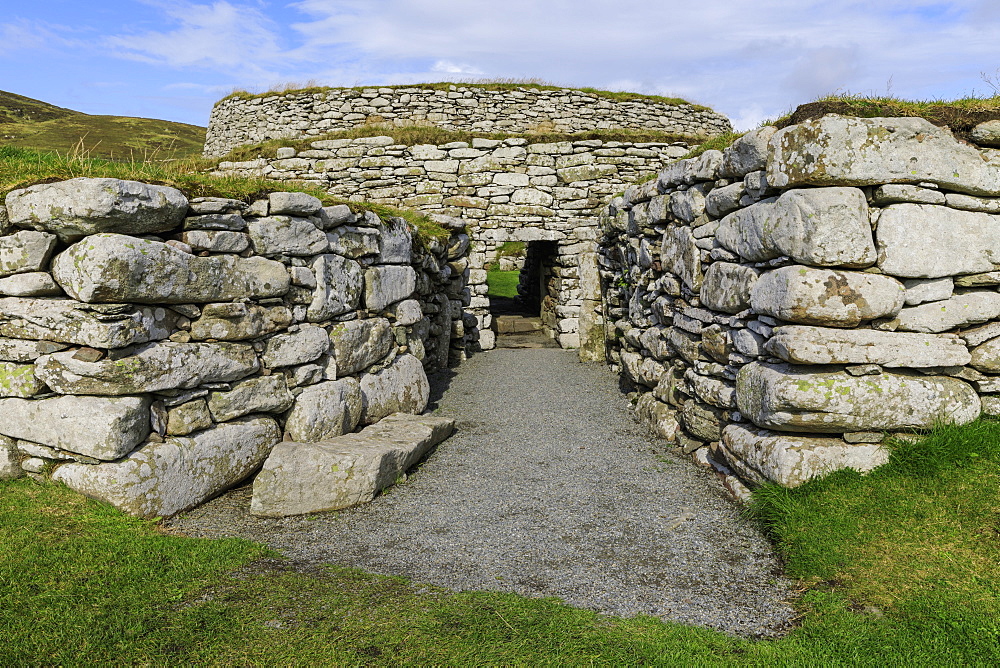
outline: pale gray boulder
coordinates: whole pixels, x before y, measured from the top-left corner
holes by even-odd
[[[661,243],[661,260],[663,269],[676,275],[693,291],[699,290],[703,281],[700,250],[690,228],[679,226],[672,226],[665,231]]]
[[[937,301],[903,309],[894,317],[893,324],[900,330],[907,331],[933,333],[943,332],[1000,318],[1000,294],[990,291],[977,291],[953,296],[948,300]]]
[[[223,341],[238,341],[256,338],[286,329],[293,321],[292,312],[285,306],[261,306],[257,304],[238,302],[228,302],[217,304],[208,304],[203,307],[199,318],[191,322],[190,335],[194,341],[213,339]]]
[[[262,464],[272,449],[281,440],[281,432],[275,420],[267,417],[253,417],[215,426],[188,437],[169,437],[163,443],[148,442],[121,461],[92,465],[70,463],[61,465],[53,472],[52,479],[65,484],[73,490],[109,503],[129,514],[149,518],[172,515],[195,506],[242,481]]]
[[[288,437],[294,442],[317,442],[351,432],[358,424],[362,414],[362,397],[360,384],[357,379],[349,377],[308,386],[296,397],[294,405],[288,414],[285,427]]]
[[[380,237],[379,253],[375,264],[409,264],[412,260],[412,251],[413,241],[409,223],[405,219],[397,217],[390,217],[385,220],[383,225],[379,229]]]
[[[111,178],[76,178],[56,183],[36,185],[9,193],[5,200],[11,223],[17,226],[55,234],[65,241],[73,241],[85,236],[103,232],[118,232],[136,235],[168,231],[181,224],[188,209],[188,201],[182,193],[174,188]]]
[[[48,341],[41,341],[4,338],[0,338],[0,361],[19,362],[32,362],[40,356],[45,355],[65,349],[68,346]]]
[[[0,298],[0,336],[18,339],[48,341],[103,348],[119,348],[169,337],[176,329],[179,317],[177,313],[160,307],[139,307],[128,305],[115,305],[109,313],[85,310],[81,304],[71,300],[39,299],[12,297]]]
[[[295,398],[290,392],[285,377],[279,373],[274,375],[249,378],[232,384],[231,389],[227,391],[212,391],[208,397],[208,407],[212,417],[217,422],[225,422],[254,413],[281,413],[287,410],[293,405]]]
[[[789,363],[818,365],[829,364],[875,364],[886,367],[920,368],[933,367],[962,366],[969,364],[971,356],[964,342],[959,337],[927,334],[880,331],[868,329],[852,330],[791,325],[776,328],[764,348],[768,353]]]
[[[362,424],[372,424],[393,413],[404,413],[419,414],[425,409],[429,400],[429,383],[423,365],[412,354],[398,355],[389,366],[375,373],[366,374],[361,378],[360,387],[362,403],[362,410],[360,418]]]
[[[700,293],[700,300],[702,305],[714,310],[734,314],[749,309],[751,291],[759,276],[759,272],[751,267],[725,262],[714,262],[709,267],[705,274]]]
[[[365,257],[373,257],[379,255],[380,237],[378,228],[346,226],[340,226],[325,234],[330,252],[351,259],[357,259]]]
[[[935,279],[910,279],[902,281],[906,290],[905,303],[908,307],[930,302],[947,300],[953,296],[955,281],[949,277]]]
[[[770,139],[778,130],[773,126],[767,126],[748,132],[734,141],[729,147],[722,151],[723,156],[720,171],[721,176],[730,179],[737,178],[741,179],[748,173],[765,169],[768,152],[768,143]]]
[[[338,377],[351,375],[364,370],[385,358],[396,347],[390,322],[383,318],[370,318],[335,324],[331,329],[329,336],[335,361],[336,373]]]
[[[205,399],[197,399],[176,406],[168,411],[166,430],[166,436],[184,436],[213,426],[213,421]]]
[[[1000,120],[990,120],[978,124],[974,127],[971,133],[971,137],[974,142],[982,146],[993,147],[1000,147]]]
[[[286,216],[273,216],[253,219],[247,225],[251,244],[255,253],[266,256],[280,254],[296,256],[310,256],[328,252],[329,246],[326,233],[321,230],[310,219]]]
[[[297,331],[279,334],[267,340],[262,360],[266,367],[273,368],[304,364],[317,360],[330,349],[330,337],[324,328],[313,325],[303,325]]]
[[[322,207],[322,201],[310,194],[299,192],[276,192],[268,194],[270,215],[310,216],[318,213]]]
[[[1000,267],[1000,216],[977,212],[961,211],[942,206],[915,204],[896,204],[885,208],[879,218],[877,234],[879,268],[887,274],[908,278],[937,278],[957,275],[991,272]]]
[[[192,230],[183,232],[182,241],[190,246],[196,251],[205,251],[221,253],[241,253],[249,247],[250,243],[249,237],[245,233],[225,230]]]
[[[0,278],[16,274],[45,271],[50,258],[58,240],[55,235],[31,230],[22,230],[13,234],[0,237]]]
[[[411,297],[416,288],[416,273],[413,266],[383,265],[368,267],[364,275],[364,302],[367,309],[375,311],[381,311],[391,304]]]
[[[19,273],[5,278],[0,278],[0,295],[23,297],[38,297],[59,296],[63,294],[62,290],[55,282],[51,275],[46,272]]]
[[[316,277],[317,286],[313,294],[313,298],[308,307],[307,315],[309,322],[319,322],[358,308],[365,286],[365,275],[360,263],[332,254],[323,254],[312,260],[311,267]]]

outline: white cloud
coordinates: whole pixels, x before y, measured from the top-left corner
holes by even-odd
[[[17,52],[45,50],[74,45],[72,40],[63,35],[71,30],[66,27],[43,22],[20,19],[14,21],[0,24],[0,55],[8,55]]]

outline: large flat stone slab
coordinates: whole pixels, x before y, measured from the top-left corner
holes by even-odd
[[[167,231],[181,224],[188,209],[188,201],[180,191],[170,187],[110,178],[76,178],[56,183],[36,185],[9,193],[5,199],[11,223],[17,226],[55,234],[64,240],[74,240],[84,236],[104,232],[119,232],[136,235]]]
[[[729,214],[720,221],[716,236],[721,245],[750,262],[762,262],[786,255],[799,263],[815,266],[839,266],[854,268],[868,267],[875,263],[876,255],[866,197],[860,189],[844,187],[789,190],[776,199],[765,200]]]
[[[792,265],[767,272],[761,275],[751,290],[751,305],[754,312],[797,323],[836,327],[857,327],[861,322],[896,315],[904,305],[905,289],[900,282],[890,277],[874,274],[811,268],[799,265]]]
[[[740,425],[728,425],[723,429],[721,445],[727,460],[743,480],[756,484],[772,482],[787,487],[796,487],[811,479],[823,476],[840,469],[851,468],[865,473],[888,461],[888,452],[877,444],[849,444],[841,439],[812,437],[802,435],[782,434],[750,428]]]
[[[940,376],[922,376],[885,373],[877,375],[855,376],[842,372],[832,372],[816,367],[765,364],[754,362],[742,368],[737,375],[737,399],[740,412],[758,426],[779,431],[842,433],[861,431],[887,431],[909,429],[929,429],[939,422],[965,424],[979,417],[982,408],[979,396],[969,384],[955,378]]]
[[[907,278],[934,278],[991,272],[1000,267],[1000,216],[953,209],[948,207],[923,204],[895,204],[884,209],[878,221],[878,267],[887,274]]]
[[[236,381],[260,370],[260,365],[252,345],[236,343],[187,343],[157,342],[142,346],[126,357],[89,362],[74,358],[74,351],[58,352],[36,360],[36,375],[54,391],[63,394],[119,396],[175,389],[191,389],[205,383]]]
[[[350,434],[318,443],[283,442],[275,447],[254,483],[250,514],[263,517],[281,517],[341,509],[369,502],[382,490],[395,483],[398,478],[421,459],[434,446],[449,436],[454,429],[454,420],[450,418],[398,414],[390,416],[356,434]]]
[[[201,257],[187,253],[167,244],[118,234],[97,234],[75,244],[53,260],[53,275],[62,288],[74,298],[84,302],[124,302],[177,304],[222,302],[245,298],[262,298],[283,296],[290,288],[290,276],[282,263],[259,257],[242,258],[231,254]]]
[[[113,460],[124,456],[145,439],[150,430],[150,399],[140,397],[113,397],[66,396],[35,400],[12,398],[0,400],[0,434],[103,460]]]
[[[420,361],[411,354],[400,355],[387,367],[378,372],[363,375],[360,382],[362,402],[361,424],[372,424],[393,413],[419,414],[425,409],[429,400],[429,383],[424,369]]]
[[[811,120],[779,130],[770,140],[768,146],[767,179],[771,187],[788,188],[804,185],[831,186],[860,186],[899,183],[919,184],[929,182],[954,191],[985,195],[1000,195],[1000,171],[986,161],[975,147],[959,143],[948,130],[937,126],[922,118],[858,118],[827,115],[822,118]]]
[[[167,338],[176,330],[179,315],[165,308],[122,305],[107,313],[100,313],[82,308],[80,304],[72,300],[7,297],[0,299],[0,335],[14,339],[48,341],[101,348],[118,348]]]
[[[971,356],[963,340],[955,336],[881,331],[866,329],[851,330],[792,325],[775,328],[773,335],[765,345],[766,352],[789,363],[818,365],[829,364],[875,364],[887,367],[921,368],[928,367],[963,366],[969,363]]]
[[[99,465],[65,464],[55,469],[52,478],[85,495],[105,501],[130,514],[148,518],[172,515],[195,506],[240,482],[262,464],[275,444],[281,440],[281,432],[276,421],[266,417],[254,417],[218,425],[187,437],[169,437],[162,443],[147,443],[123,460]]]

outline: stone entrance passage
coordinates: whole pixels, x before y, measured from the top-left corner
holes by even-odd
[[[532,241],[525,244],[523,257],[515,263],[503,256],[497,258],[497,265],[510,267],[507,271],[519,269],[519,276],[516,298],[490,296],[490,310],[493,328],[497,335],[497,348],[526,348],[557,347],[558,321],[556,306],[557,292],[553,293],[554,268],[559,245],[553,241]]]

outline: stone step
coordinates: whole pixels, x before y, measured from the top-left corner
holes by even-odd
[[[538,331],[542,330],[542,321],[540,317],[531,317],[512,315],[502,315],[496,317],[497,331],[500,334],[512,334]]]
[[[357,433],[347,434],[316,443],[283,442],[275,446],[253,484],[251,514],[262,517],[282,517],[342,509],[372,501],[376,494],[393,484],[434,446],[450,436],[454,428],[454,420],[450,418],[395,413]]]

